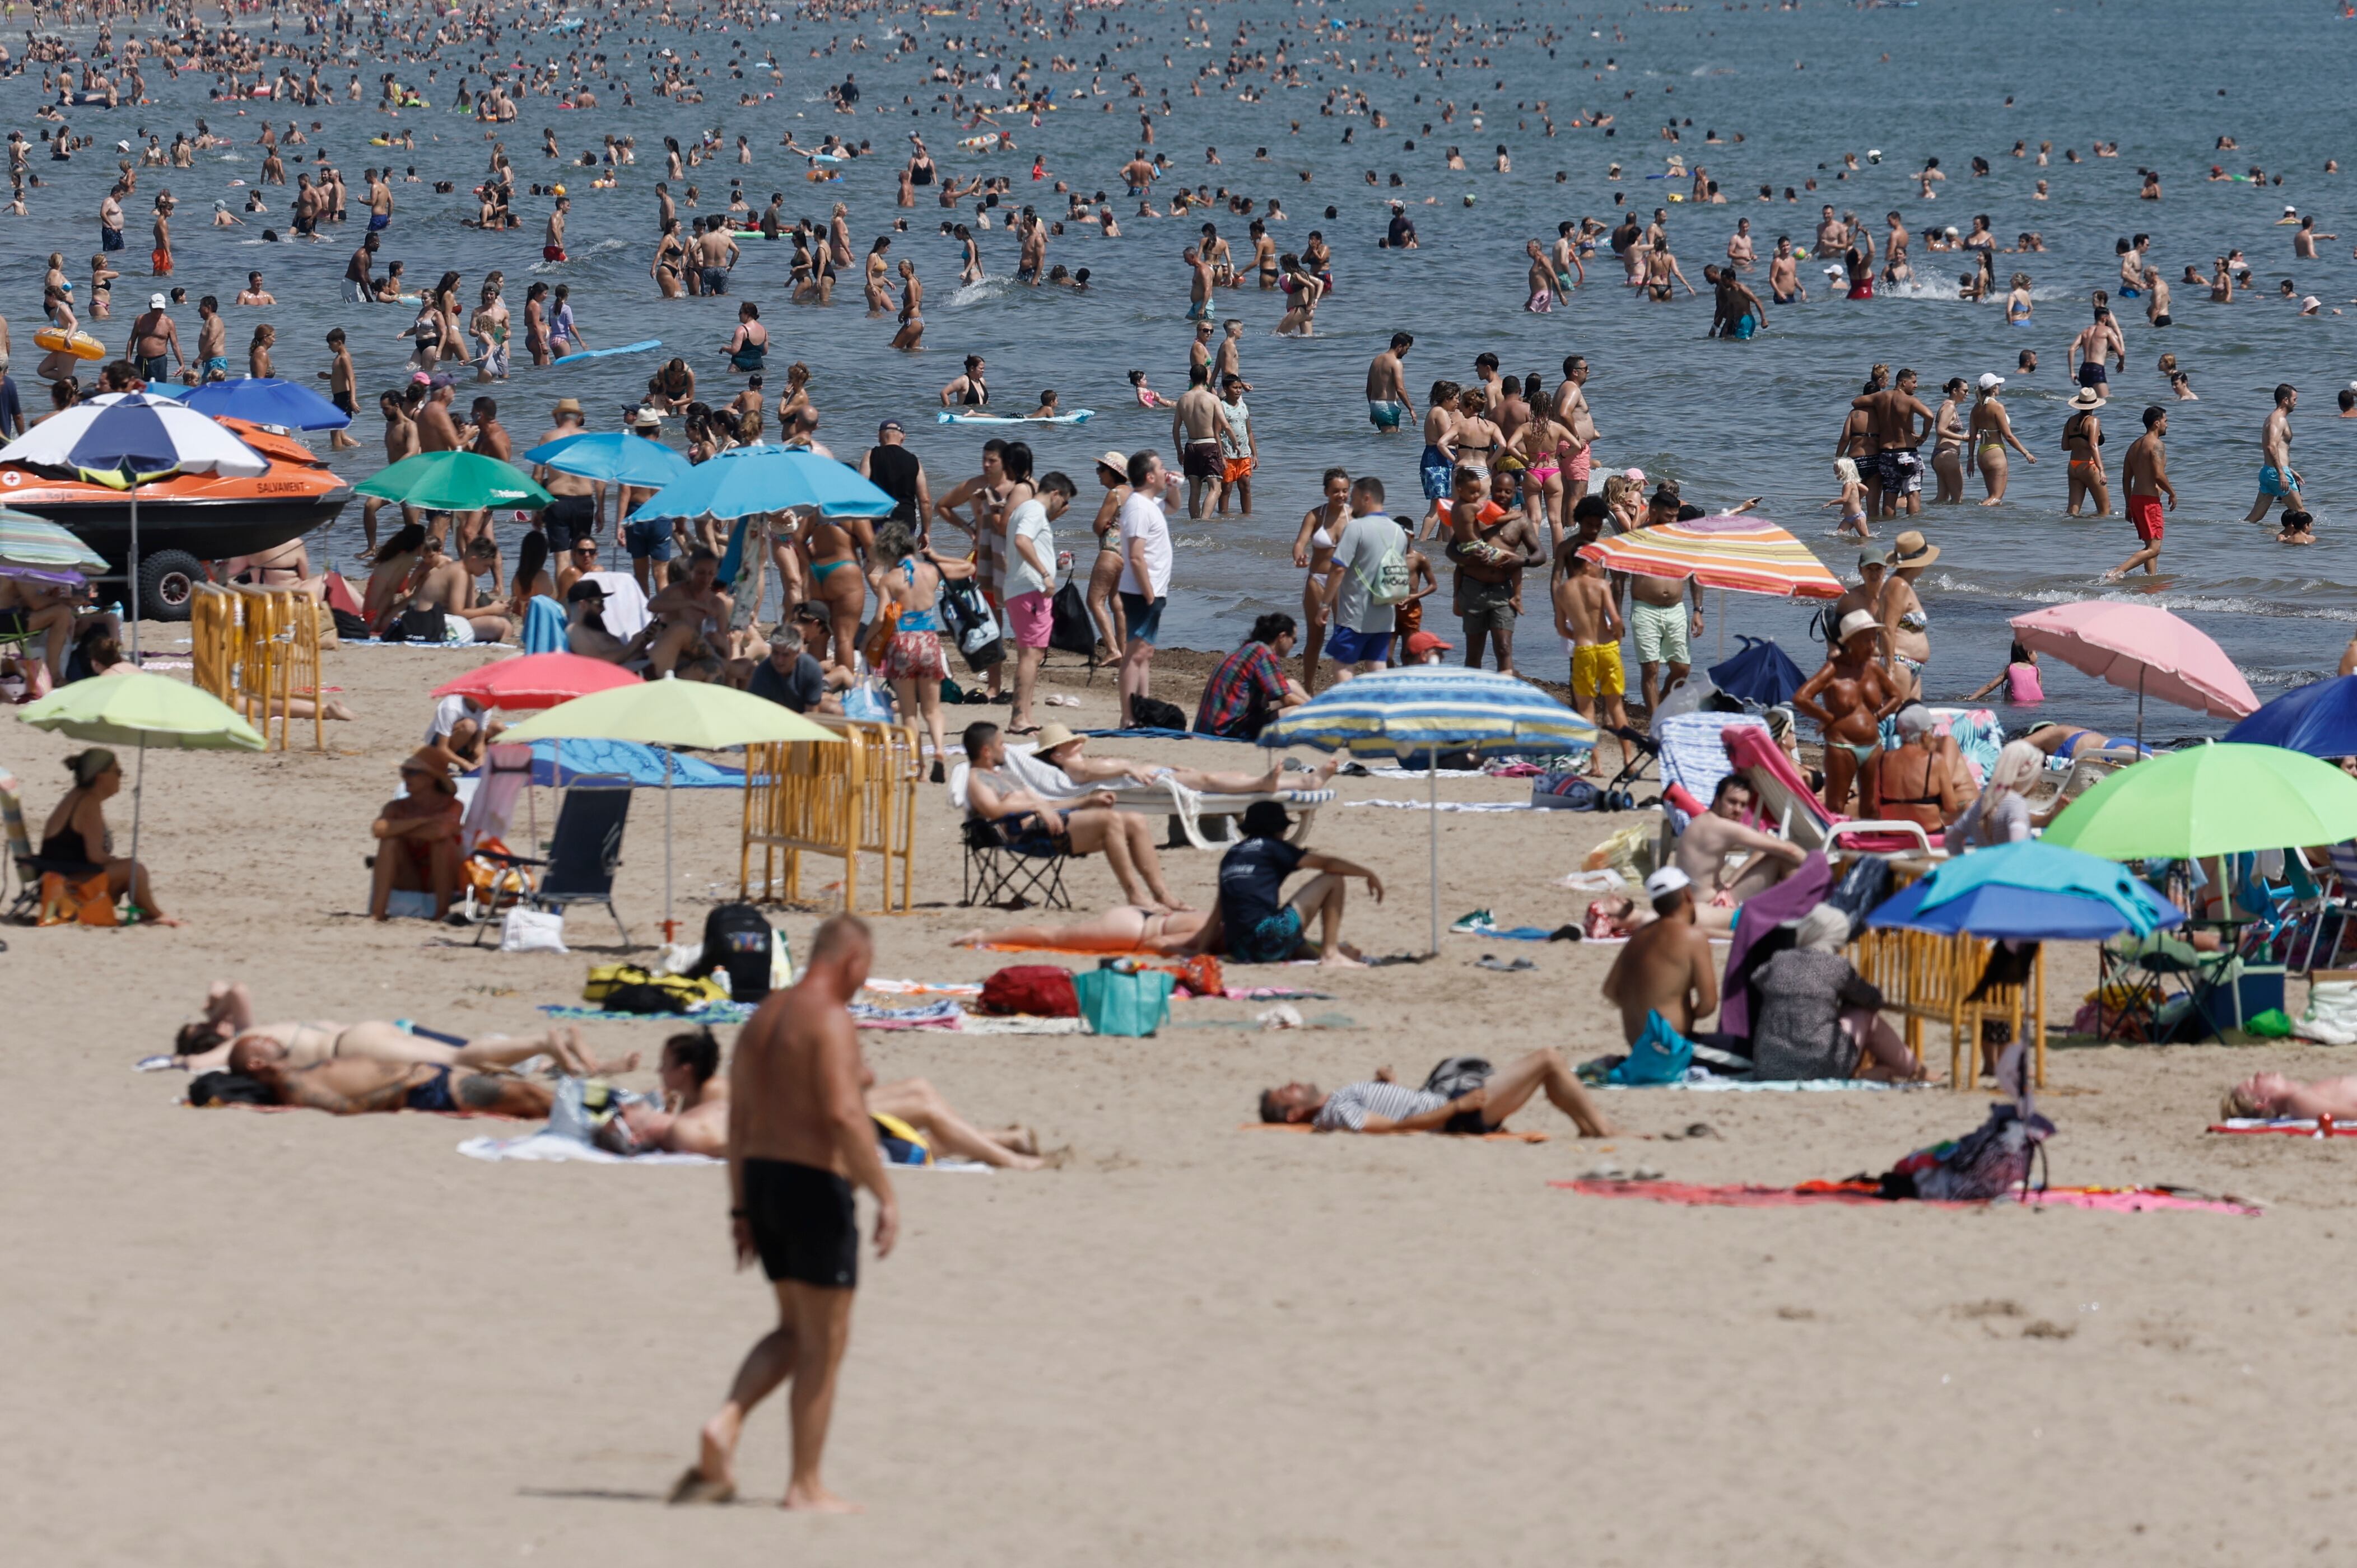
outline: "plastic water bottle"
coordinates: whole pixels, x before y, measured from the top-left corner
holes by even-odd
[[[108,613],[118,620],[122,618],[124,613],[124,607],[119,599],[110,602],[107,607]]]

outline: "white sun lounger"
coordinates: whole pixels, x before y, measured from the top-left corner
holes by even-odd
[[[1209,793],[1191,790],[1168,777],[1153,783],[1112,789],[1118,809],[1167,815],[1171,825],[1170,845],[1181,842],[1205,851],[1234,841],[1231,820],[1258,801],[1270,800],[1286,806],[1294,817],[1288,842],[1305,843],[1318,810],[1337,798],[1332,789],[1286,789],[1271,792]],[[1059,805],[1098,791],[1102,787],[1077,783],[1061,770],[1037,759],[1036,749],[1008,747],[1006,770],[1036,795]],[[950,801],[962,813],[969,811],[965,786],[971,764],[960,762],[948,777]],[[1217,833],[1204,832],[1207,822]]]

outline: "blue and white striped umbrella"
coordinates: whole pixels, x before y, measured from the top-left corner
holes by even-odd
[[[1430,768],[1431,950],[1437,953],[1440,923],[1437,754],[1471,750],[1478,755],[1557,754],[1594,745],[1596,725],[1536,687],[1512,676],[1455,666],[1407,666],[1344,682],[1267,724],[1258,739],[1265,747],[1300,746],[1367,757],[1392,755],[1407,764],[1421,757]]]
[[[1482,756],[1560,753],[1593,746],[1597,726],[1537,687],[1510,675],[1454,666],[1408,666],[1338,683],[1302,706],[1281,714],[1263,730],[1259,743],[1265,746],[1300,746],[1361,756],[1394,755],[1405,764],[1437,750],[1470,751]]]
[[[271,462],[215,420],[170,400],[136,393],[109,393],[71,407],[48,418],[0,450],[0,464],[16,463],[77,471],[83,478],[128,491],[130,546],[127,568],[131,589],[133,660],[137,662],[140,585],[138,485],[178,473],[213,473],[250,478],[266,473]]]

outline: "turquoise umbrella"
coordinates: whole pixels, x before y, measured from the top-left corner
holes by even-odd
[[[2159,923],[2152,894],[2119,864],[2062,846],[2032,840],[1979,849],[1940,865],[1923,880],[1927,890],[1914,907],[1924,913],[1985,888],[1996,887],[2093,899],[2110,907],[2138,936],[2147,935]]]
[[[1265,725],[1258,738],[1263,746],[1301,746],[1368,757],[1391,756],[1406,762],[1422,754],[1431,769],[1430,796],[1431,947],[1439,951],[1437,754],[1444,750],[1488,756],[1563,753],[1593,746],[1597,726],[1548,694],[1514,676],[1454,666],[1410,666],[1344,681]]]

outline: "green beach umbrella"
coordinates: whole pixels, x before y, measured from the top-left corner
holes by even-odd
[[[2072,804],[2047,830],[2041,842],[2115,860],[2207,857],[2244,852],[2339,843],[2357,837],[2357,780],[2332,765],[2277,746],[2210,743],[2123,768]]]
[[[87,546],[63,526],[13,509],[0,508],[0,564],[39,569],[104,569],[105,558]]]
[[[631,742],[665,747],[665,940],[673,938],[672,748],[713,749],[769,743],[843,741],[844,736],[777,703],[718,684],[665,679],[617,687],[565,701],[501,733],[502,740],[525,743],[544,739],[586,738]]]
[[[131,859],[137,860],[145,753],[150,746],[188,749],[264,749],[265,740],[245,719],[210,693],[161,675],[141,671],[120,676],[94,677],[70,683],[18,711],[19,719],[34,727],[103,746],[135,746],[140,753],[135,782],[135,811]]]
[[[470,511],[506,508],[537,510],[550,504],[554,497],[522,470],[504,461],[472,452],[445,451],[416,455],[395,463],[354,488],[361,494],[395,501],[426,511]]]

